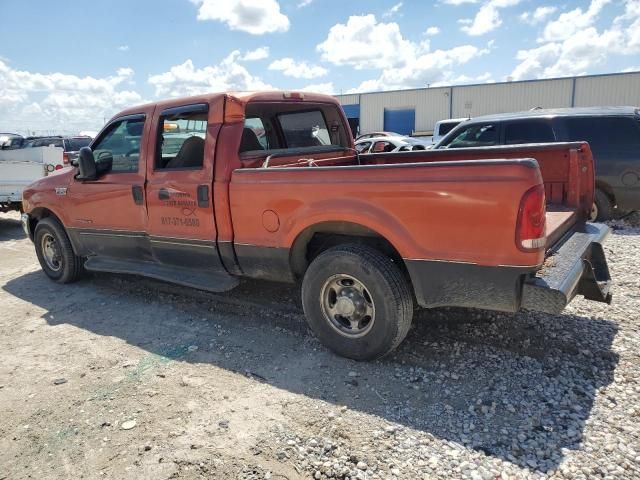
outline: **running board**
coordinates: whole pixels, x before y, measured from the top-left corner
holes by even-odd
[[[86,261],[84,266],[88,271],[139,275],[185,286],[216,293],[228,291],[236,287],[239,283],[238,279],[226,273],[191,269],[154,263],[150,262],[122,260],[111,258],[90,257]]]

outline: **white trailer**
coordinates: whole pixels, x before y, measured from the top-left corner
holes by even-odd
[[[24,188],[39,179],[63,167],[63,149],[56,147],[37,147],[8,150],[0,150],[0,212],[5,212],[13,210],[21,211],[22,192]]]

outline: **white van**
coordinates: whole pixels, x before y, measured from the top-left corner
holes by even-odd
[[[33,182],[56,171],[61,169],[65,166],[63,162],[63,149],[51,146],[28,148],[11,149],[9,144],[10,139],[5,137],[4,141],[0,141],[0,212],[6,212],[14,210],[21,211],[22,201],[22,192],[24,188]]]
[[[451,131],[457,126],[461,123],[470,119],[468,118],[457,118],[453,119],[449,119],[438,121],[435,126],[432,139],[432,143],[435,144],[439,142],[443,137]]]

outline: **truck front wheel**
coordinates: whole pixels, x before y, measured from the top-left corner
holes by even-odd
[[[337,246],[327,250],[314,259],[305,274],[302,285],[302,302],[306,318],[311,328],[323,344],[340,355],[357,360],[370,360],[384,356],[396,348],[408,334],[413,315],[413,302],[408,283],[400,269],[389,258],[373,248],[354,244]]]
[[[34,240],[36,252],[40,265],[47,276],[58,283],[69,283],[78,279],[83,271],[83,263],[82,258],[75,255],[69,239],[62,225],[56,220],[50,217],[42,220],[37,223],[34,234]]]

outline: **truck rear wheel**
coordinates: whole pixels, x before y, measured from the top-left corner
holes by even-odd
[[[327,250],[314,259],[305,274],[302,285],[302,302],[307,321],[314,332],[323,344],[340,355],[357,360],[370,360],[384,356],[396,348],[408,334],[413,315],[413,300],[408,283],[401,271],[388,257],[370,247],[358,245],[340,245]]]
[[[56,220],[50,217],[42,220],[37,223],[34,234],[34,240],[36,252],[40,265],[47,276],[58,283],[70,283],[78,279],[81,275],[83,271],[83,259],[75,255],[68,237],[62,225]]]

